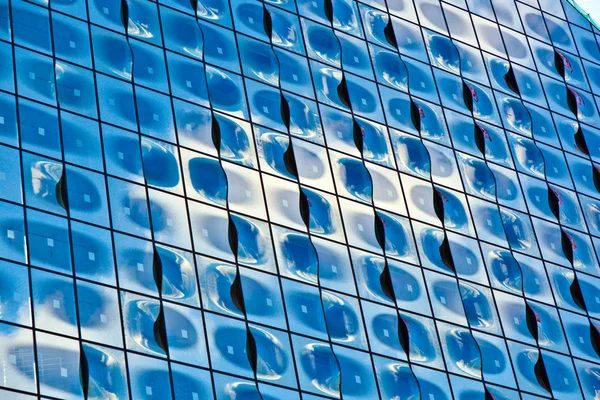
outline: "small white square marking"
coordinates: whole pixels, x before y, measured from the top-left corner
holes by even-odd
[[[301,309],[302,313],[303,313],[307,314],[308,312],[307,307],[305,305],[301,305]]]
[[[357,224],[357,229],[361,232],[365,231],[364,230],[363,225],[361,224]]]
[[[91,261],[95,261],[95,253],[91,252],[88,252],[88,259]]]
[[[38,127],[38,134],[42,136],[45,136],[45,129],[42,127]]]
[[[181,329],[181,337],[185,339],[188,339],[188,331],[184,329]]]
[[[51,238],[47,238],[47,246],[50,247],[54,247],[54,240]]]
[[[60,371],[61,377],[66,377],[64,378],[68,377],[68,372],[66,368],[62,367],[61,366]]]
[[[137,270],[141,272],[145,271],[144,270],[144,266],[143,263],[137,263]]]
[[[55,309],[59,309],[61,308],[60,304],[60,300],[54,299],[53,300],[53,308]]]

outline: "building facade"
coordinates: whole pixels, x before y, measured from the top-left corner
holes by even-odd
[[[566,0],[0,0],[0,399],[264,400],[323,399],[600,399],[600,31]]]

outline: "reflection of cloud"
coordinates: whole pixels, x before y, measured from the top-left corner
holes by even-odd
[[[31,181],[34,194],[42,197],[46,197],[53,194],[55,184],[59,181],[62,174],[62,168],[60,164],[51,162],[40,161],[35,163],[31,167]]]
[[[569,3],[573,1],[577,5],[586,13],[591,17],[597,26],[600,22],[600,6],[596,0],[569,0]]]

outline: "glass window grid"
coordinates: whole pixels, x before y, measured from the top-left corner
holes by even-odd
[[[60,275],[64,276],[69,277],[72,275],[67,274],[63,274],[57,273],[57,275]],[[79,278],[76,280],[83,282],[86,280]],[[64,162],[63,165],[71,165],[70,163]],[[19,149],[17,148],[19,147],[12,147],[7,145],[6,147],[15,148]],[[436,186],[442,186],[441,184],[437,183],[436,182]],[[13,203],[19,204],[22,202],[14,202]],[[269,174],[266,172],[262,172],[262,174]],[[58,13],[57,11],[53,11],[53,13]],[[402,58],[406,57],[408,56],[403,55]],[[29,209],[32,207],[28,206],[28,210]],[[15,45],[16,48],[19,45]],[[30,99],[34,101],[36,100],[34,99]],[[141,134],[141,137],[143,137],[143,134]],[[127,231],[122,233],[126,233],[127,235]],[[106,228],[106,226],[105,226],[102,228]],[[460,278],[458,279],[462,280],[462,278]],[[210,311],[206,311],[207,313]],[[40,330],[38,329],[36,328],[36,330]],[[58,161],[63,161],[61,160],[60,160]],[[286,279],[284,278],[283,278],[281,279]],[[167,302],[166,299],[165,302]],[[69,224],[70,226],[70,221]],[[455,40],[454,38],[453,40]],[[299,140],[301,140],[300,138]],[[564,151],[566,151],[565,149]],[[34,154],[33,152],[32,154]],[[225,160],[224,162],[226,162]],[[60,125],[60,122],[59,123]],[[385,169],[385,166],[384,167]],[[304,184],[303,185],[304,187]],[[118,280],[118,277],[117,278]]]

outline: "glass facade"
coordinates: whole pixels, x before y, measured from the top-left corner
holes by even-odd
[[[566,0],[107,0],[0,0],[0,399],[316,400],[324,398],[406,400],[600,399],[600,32]]]

